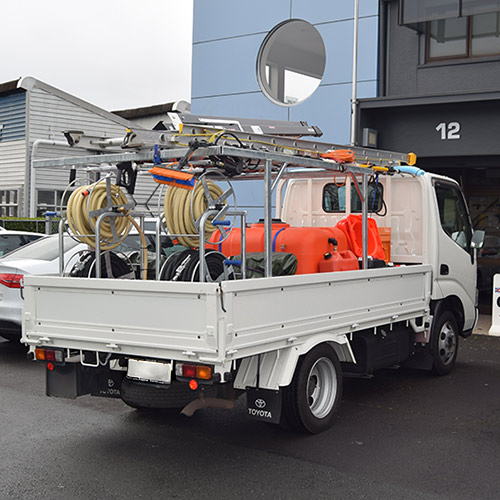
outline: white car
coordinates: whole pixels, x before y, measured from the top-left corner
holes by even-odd
[[[21,295],[21,281],[25,274],[46,275],[59,275],[59,239],[58,234],[44,237],[11,252],[0,260],[0,336],[10,340],[19,339],[21,332],[21,314],[23,303]],[[75,262],[75,255],[81,250],[85,250],[89,246],[76,242],[68,236],[65,240],[65,263]]]
[[[0,258],[12,251],[36,240],[45,236],[45,235],[41,233],[22,231],[13,231],[0,227]]]
[[[10,340],[19,340],[21,335],[21,318],[23,303],[21,292],[21,282],[25,274],[38,275],[59,275],[59,235],[55,234],[41,239],[11,252],[3,258],[0,258],[0,337]],[[64,274],[77,270],[72,276],[92,276],[95,271],[90,260],[94,259],[90,254],[88,245],[76,241],[69,236],[64,237]],[[140,250],[140,239],[138,234],[131,232],[115,251],[123,255]],[[148,251],[154,253],[155,245],[155,236],[147,231]],[[171,241],[166,235],[162,235],[162,250],[172,245]],[[118,264],[124,265],[120,258]],[[126,265],[126,271],[130,270]],[[102,272],[106,272],[105,268]]]

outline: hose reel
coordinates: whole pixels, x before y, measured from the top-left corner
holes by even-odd
[[[81,186],[75,189],[68,200],[67,209],[67,223],[76,239],[91,246],[96,248],[96,233],[98,217],[107,212],[112,213],[123,212],[123,217],[110,216],[104,218],[100,225],[100,249],[105,250],[110,250],[117,247],[127,235],[133,223],[127,213],[131,207],[125,194],[119,186],[111,184],[108,177],[94,184]]]
[[[200,232],[200,222],[204,213],[209,210],[219,210],[214,216],[210,216],[205,224],[205,232],[208,240],[212,233],[216,230],[215,221],[221,221],[225,219],[225,214],[229,208],[229,198],[233,197],[234,205],[236,205],[233,187],[229,181],[221,174],[219,174],[230,186],[224,191],[221,187],[211,180],[204,174],[197,181],[194,189],[190,190],[175,186],[168,186],[164,200],[164,216],[170,234],[175,235],[181,244],[189,248],[196,248],[200,246],[199,237],[194,235]],[[222,229],[224,237],[226,237],[226,230]]]
[[[136,227],[141,239],[142,260],[144,264],[141,274],[141,279],[147,279],[147,243],[140,227],[134,219],[129,215],[129,211],[133,208],[133,204],[128,202],[126,194],[121,190],[120,186],[112,184],[109,176],[93,184],[81,186],[75,189],[68,200],[67,209],[67,223],[73,237],[85,244],[103,251],[109,251],[119,246],[127,236],[132,226]],[[95,262],[101,267],[101,260],[97,261],[94,257]],[[99,243],[96,237],[99,228]]]

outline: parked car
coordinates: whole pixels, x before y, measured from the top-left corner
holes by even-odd
[[[0,258],[14,250],[25,245],[41,238],[46,235],[39,233],[23,231],[13,231],[0,227]]]
[[[40,275],[59,275],[59,234],[44,237],[23,247],[13,251],[0,260],[0,336],[8,340],[19,340],[21,333],[21,316],[23,301],[21,294],[21,282],[25,274]],[[92,260],[93,254],[88,245],[76,241],[69,236],[64,237],[64,273],[79,277],[96,275]],[[130,254],[137,253],[141,247],[140,238],[137,233],[131,232],[114,252],[112,263],[118,262],[117,255],[123,256],[127,259]],[[146,232],[149,256],[155,252],[155,237],[153,233]],[[131,266],[126,271],[133,271],[124,276],[133,278],[138,276],[137,264],[138,258],[129,262]],[[162,249],[165,256],[165,249],[173,244],[168,236],[162,235]],[[103,278],[107,272],[103,266]]]

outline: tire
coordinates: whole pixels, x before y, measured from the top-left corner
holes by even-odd
[[[457,321],[453,313],[448,310],[444,310],[433,323],[431,340],[432,344],[433,366],[432,370],[434,374],[441,376],[449,374],[452,370],[455,364],[458,351],[458,341],[459,335]]]
[[[187,384],[175,382],[168,386],[134,380],[124,377],[121,387],[121,398],[127,405],[137,409],[181,409],[189,403],[199,397],[201,392],[207,397],[216,397],[217,386],[200,386],[196,391],[190,390]]]
[[[320,344],[300,359],[291,384],[283,389],[283,424],[284,428],[290,427],[294,430],[314,434],[324,431],[332,425],[336,411],[340,403],[342,391],[342,375],[340,363],[334,349],[326,344]]]

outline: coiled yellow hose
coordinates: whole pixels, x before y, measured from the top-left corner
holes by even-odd
[[[78,187],[71,195],[68,201],[67,210],[67,218],[68,224],[73,233],[78,240],[96,248],[95,231],[97,217],[90,217],[91,212],[107,207],[106,182],[99,182],[91,185]],[[129,232],[131,227],[131,221],[126,217],[114,217],[113,222],[110,217],[103,220],[100,227],[101,245],[101,250],[110,250],[117,247]],[[128,201],[124,192],[117,185],[110,185],[113,206],[125,205]],[[112,230],[112,223],[115,225],[118,241],[114,238]]]
[[[194,223],[208,209],[208,202],[201,182],[198,181],[193,191],[174,186],[169,186],[166,192],[164,200],[164,214],[170,234],[196,234],[197,230]],[[199,238],[192,236],[179,236],[178,239],[181,244],[187,247],[199,247]],[[207,181],[208,190],[212,199],[217,199],[222,195],[223,191],[218,185],[211,181]],[[211,218],[205,223],[205,233],[208,237],[216,229],[211,223]]]

